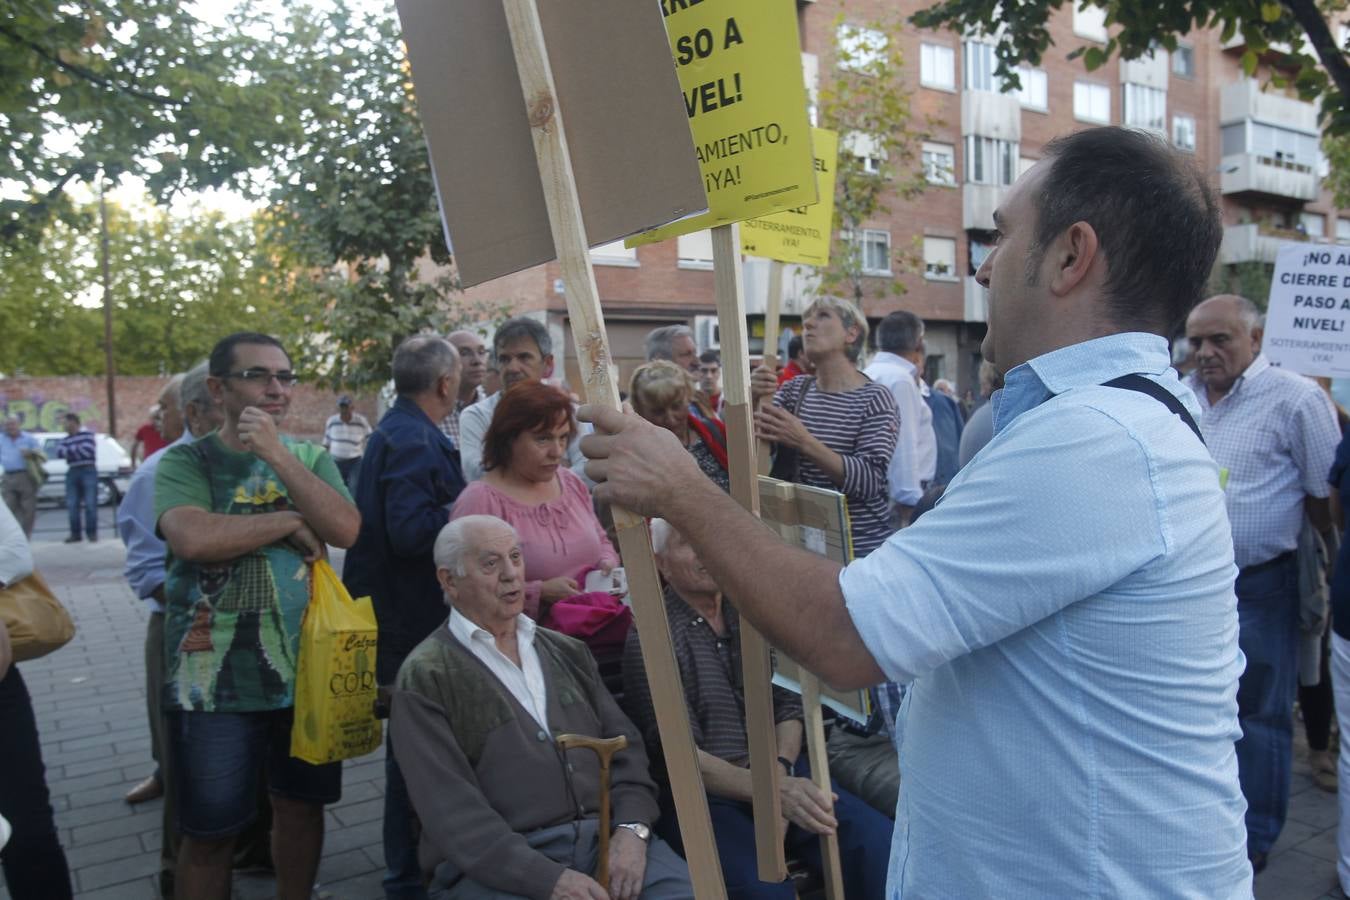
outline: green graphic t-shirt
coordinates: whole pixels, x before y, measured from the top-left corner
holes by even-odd
[[[309,570],[300,552],[279,542],[223,563],[196,563],[178,559],[166,549],[165,618],[166,664],[165,708],[172,709],[227,712],[261,711],[293,707],[296,663],[302,616],[309,599]],[[272,468],[252,453],[232,451],[213,433],[196,442],[171,447],[159,461],[155,485],[155,522],[172,507],[193,506],[217,514],[254,515],[292,509],[286,487]],[[333,459],[319,446],[282,437],[283,443],[309,470],[350,500]]]

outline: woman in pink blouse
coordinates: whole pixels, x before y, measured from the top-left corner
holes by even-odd
[[[517,531],[525,560],[526,584],[525,613],[535,620],[543,620],[554,602],[583,592],[581,581],[587,570],[598,569],[607,575],[620,561],[596,515],[585,483],[566,466],[566,452],[575,428],[570,399],[556,388],[540,382],[522,382],[508,389],[497,407],[484,439],[483,458],[486,475],[460,492],[450,519],[473,514],[491,514],[511,524]]]

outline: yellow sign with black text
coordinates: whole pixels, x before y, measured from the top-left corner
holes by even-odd
[[[631,247],[815,203],[817,196],[795,0],[660,0],[661,6],[708,199],[708,212],[629,237],[625,245]]]
[[[740,228],[741,250],[746,255],[767,258],[783,262],[822,267],[828,266],[831,242],[838,140],[836,132],[817,127],[812,129],[815,168],[819,202],[764,217],[743,221]]]

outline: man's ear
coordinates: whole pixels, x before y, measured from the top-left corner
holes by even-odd
[[[224,379],[217,376],[208,375],[206,379],[206,384],[209,392],[213,400],[218,404],[222,402],[222,398],[224,386]]]
[[[550,354],[543,357],[542,363],[543,365],[543,378],[546,379],[553,376],[554,372],[554,356]]]
[[[453,603],[457,598],[458,590],[453,578],[452,572],[448,568],[442,567],[438,567],[436,571],[437,580],[441,587],[446,597]]]
[[[1253,345],[1253,353],[1260,353],[1262,348],[1262,343],[1264,335],[1264,329],[1262,325],[1255,325],[1251,331],[1251,337]]]
[[[1070,226],[1054,243],[1047,255],[1053,263],[1053,269],[1050,275],[1049,286],[1050,291],[1059,296],[1067,295],[1082,284],[1089,275],[1098,257],[1099,241],[1094,229],[1087,222],[1079,221]]]

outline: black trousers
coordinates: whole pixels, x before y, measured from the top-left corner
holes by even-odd
[[[11,825],[14,833],[0,854],[0,863],[12,900],[70,900],[72,893],[67,860],[60,844],[45,778],[36,723],[29,694],[17,667],[13,665],[0,684],[0,813]]]

